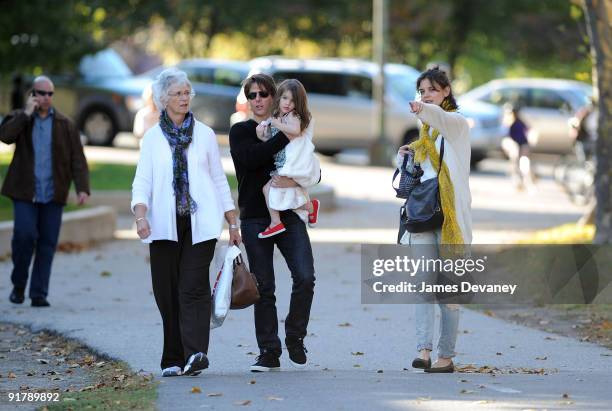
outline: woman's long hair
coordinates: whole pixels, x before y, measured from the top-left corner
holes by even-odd
[[[432,85],[431,86],[444,88],[449,87],[451,93],[446,97],[442,103],[442,107],[446,110],[458,110],[458,105],[453,95],[450,81],[446,73],[437,66],[436,66],[422,73],[418,78],[416,82],[416,88],[418,92],[420,84],[424,79],[428,79]]]
[[[308,103],[306,91],[304,87],[300,81],[296,79],[286,79],[278,86],[276,95],[273,104],[272,112],[274,117],[278,117],[281,115],[280,108],[280,100],[285,91],[289,91],[292,95],[293,101],[295,107],[294,110],[300,120],[300,130],[303,131],[307,128],[310,123],[311,118],[311,114],[308,108]]]

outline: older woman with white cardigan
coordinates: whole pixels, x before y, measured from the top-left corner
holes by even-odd
[[[137,233],[144,243],[149,243],[153,293],[163,321],[164,343],[161,362],[162,376],[196,375],[209,366],[207,355],[209,342],[211,299],[209,267],[214,254],[215,245],[222,231],[224,217],[229,224],[230,243],[239,244],[241,240],[235,210],[228,183],[221,164],[216,137],[212,129],[195,119],[189,107],[194,93],[185,72],[175,69],[168,69],[160,73],[153,85],[154,100],[161,113],[159,122],[145,133],[132,190],[131,208],[136,218]]]

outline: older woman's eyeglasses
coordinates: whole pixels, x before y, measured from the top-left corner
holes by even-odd
[[[191,90],[187,91],[171,93],[168,93],[168,97],[169,96],[173,98],[179,98],[184,97],[193,98],[195,95],[195,91]]]

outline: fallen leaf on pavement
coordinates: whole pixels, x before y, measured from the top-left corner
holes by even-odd
[[[235,405],[244,406],[250,405],[249,404],[253,401],[249,400],[242,400],[244,401],[240,401],[234,402]]]
[[[14,379],[17,378],[16,374],[12,372],[9,372],[8,374],[8,378],[10,379]]]
[[[569,394],[565,393],[562,395],[562,398],[566,399],[569,398]]]
[[[283,401],[284,399],[282,397],[270,396],[266,398],[269,400],[272,401]]]
[[[485,309],[484,314],[490,317],[495,317],[495,313],[490,310],[486,310]]]
[[[190,391],[191,393],[195,393],[200,394],[202,392],[200,388],[196,386],[193,386]]]
[[[539,360],[547,360],[547,356],[543,356],[545,357],[537,357],[534,359]]]
[[[207,393],[207,397],[220,397],[224,394],[220,393]]]
[[[357,356],[362,356],[365,354],[362,352],[358,351],[356,352],[351,352],[352,355]]]
[[[348,322],[343,323],[337,325],[340,327],[349,327],[352,325]]]
[[[103,277],[110,277],[111,275],[112,274],[108,271],[103,271],[99,274]]]
[[[463,389],[459,392],[462,394],[470,394],[476,392],[472,390]]]
[[[48,360],[44,359],[37,359],[37,363],[38,362],[41,364],[48,364],[49,362]]]
[[[256,381],[255,380],[251,380],[247,383],[250,385],[256,384]]]

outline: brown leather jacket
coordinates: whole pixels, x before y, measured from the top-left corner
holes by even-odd
[[[15,143],[15,151],[2,186],[1,194],[16,200],[33,201],[35,194],[34,155],[32,137],[33,117],[28,115],[22,110],[15,110],[5,117],[0,125],[0,141],[9,144]],[[54,195],[53,201],[58,203],[65,204],[67,199],[71,180],[75,183],[76,191],[90,193],[89,184],[89,172],[78,130],[68,118],[55,110],[53,119],[52,134],[52,148]]]

